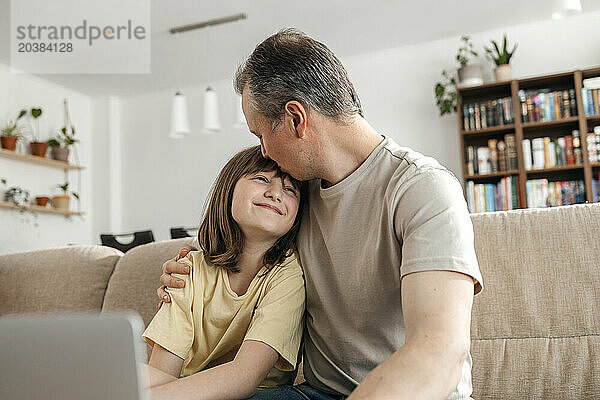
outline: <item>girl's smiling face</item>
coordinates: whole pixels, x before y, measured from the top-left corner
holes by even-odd
[[[244,176],[237,181],[234,190],[231,209],[232,216],[246,237],[251,237],[255,238],[259,235],[271,240],[276,240],[287,233],[293,225],[297,214],[300,198],[300,190],[292,184],[290,177],[286,175],[278,176],[278,171],[261,171]]]

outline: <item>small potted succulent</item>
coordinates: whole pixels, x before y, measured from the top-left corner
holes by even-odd
[[[42,108],[31,108],[30,113],[31,117],[34,118],[35,126],[33,138],[34,140],[30,143],[31,147],[31,151],[33,155],[41,157],[45,157],[47,150],[49,146],[48,142],[41,142],[39,134],[39,118],[42,114]]]
[[[507,49],[507,36],[504,34],[502,51],[494,40],[489,40],[494,47],[484,47],[488,57],[495,63],[496,67],[494,70],[494,74],[496,81],[502,81],[511,80],[512,76],[511,71],[510,61],[517,47],[516,43],[510,52]]]
[[[22,117],[27,114],[27,110],[21,110],[16,120],[8,120],[4,126],[0,130],[0,139],[2,148],[12,151],[15,151],[17,141],[22,139],[24,134],[25,130],[24,126],[19,123]]]
[[[73,191],[69,192],[69,183],[67,182],[62,185],[56,185],[63,191],[63,195],[52,196],[52,206],[58,209],[69,210],[70,197],[72,196],[78,200],[79,200],[79,195]]]
[[[478,57],[478,53],[474,49],[473,43],[471,41],[469,36],[461,36],[462,45],[456,55],[456,60],[460,66],[458,70],[459,85],[462,87],[479,85],[483,83],[483,70],[481,64],[469,64],[470,56]]]
[[[51,155],[53,159],[61,161],[68,162],[69,155],[71,146],[78,142],[78,139],[75,139],[75,129],[72,125],[70,128],[70,132],[68,132],[67,127],[63,127],[58,135],[48,141],[48,143],[51,148]]]

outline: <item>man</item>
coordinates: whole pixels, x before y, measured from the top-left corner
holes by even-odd
[[[306,384],[258,391],[253,398],[262,399],[371,399],[467,399],[471,396],[470,317],[473,298],[483,287],[474,251],[472,226],[460,184],[452,174],[433,159],[398,145],[375,131],[364,118],[359,98],[341,63],[327,47],[296,30],[286,29],[268,38],[258,46],[236,73],[235,88],[242,96],[242,106],[250,131],[259,138],[264,156],[275,160],[284,171],[301,180],[309,180],[309,204],[304,213],[298,240],[298,248],[306,279],[307,302],[303,357]],[[170,273],[184,273],[184,268],[173,259],[164,264],[160,284],[176,287],[177,281]],[[157,291],[161,298],[167,295],[162,286]]]

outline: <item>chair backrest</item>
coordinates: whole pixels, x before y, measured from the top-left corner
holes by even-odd
[[[173,227],[175,228],[170,228],[170,231],[171,239],[176,239],[189,237],[193,237],[194,236],[190,235],[190,231],[196,231],[197,233],[197,228],[196,228],[195,228]]]
[[[127,234],[101,234],[100,236],[102,245],[111,247],[119,250],[125,253],[126,252],[135,247],[140,245],[149,243],[154,242],[154,238],[153,234],[151,230],[146,230],[144,231],[139,231]],[[122,238],[128,236],[132,237],[132,240],[126,243],[119,240],[116,238]]]

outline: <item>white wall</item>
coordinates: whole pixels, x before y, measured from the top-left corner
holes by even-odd
[[[151,228],[158,239],[167,239],[169,227],[180,225],[189,226],[198,224],[203,204],[211,183],[226,160],[239,149],[257,142],[248,132],[232,129],[234,97],[230,79],[214,84],[219,94],[221,115],[224,131],[219,135],[205,136],[200,133],[203,86],[183,88],[191,114],[192,137],[177,141],[167,138],[170,103],[173,93],[165,92],[126,98],[122,100],[123,206],[123,230],[130,231]],[[402,144],[434,157],[460,177],[461,169],[456,115],[440,118],[434,101],[433,88],[442,70],[454,68],[454,56],[459,45],[459,36],[342,59],[361,98],[367,118],[374,127]],[[472,34],[473,41],[479,49],[491,39],[499,39],[505,31],[511,43],[518,42],[519,47],[512,62],[514,78],[600,65],[600,13],[596,12],[562,21],[546,21]],[[487,78],[491,80],[492,64],[484,60]]]
[[[0,208],[0,254],[67,245],[71,243],[86,244],[91,242],[91,230],[90,217],[92,206],[89,177],[92,170],[90,149],[92,109],[89,97],[28,74],[11,74],[8,66],[0,64],[0,123],[4,123],[7,118],[15,119],[20,109],[40,106],[44,109],[40,121],[40,139],[45,140],[64,125],[63,99],[68,98],[72,122],[76,129],[76,134],[81,143],[76,145],[79,163],[87,168],[81,172],[81,187],[77,189],[77,172],[69,172],[68,179],[72,188],[80,193],[81,208],[86,214],[82,217],[75,216],[70,218],[58,215],[40,213],[36,216],[28,212],[22,213],[12,209]],[[0,177],[7,178],[7,187],[0,186],[0,196],[8,187],[19,186],[29,191],[32,199],[38,195],[50,195],[60,194],[60,190],[55,186],[65,182],[65,174],[62,170],[0,157]],[[25,149],[24,144],[19,144],[17,149],[24,153]],[[72,199],[71,209],[77,209],[76,201]],[[72,153],[71,160],[75,160]]]

